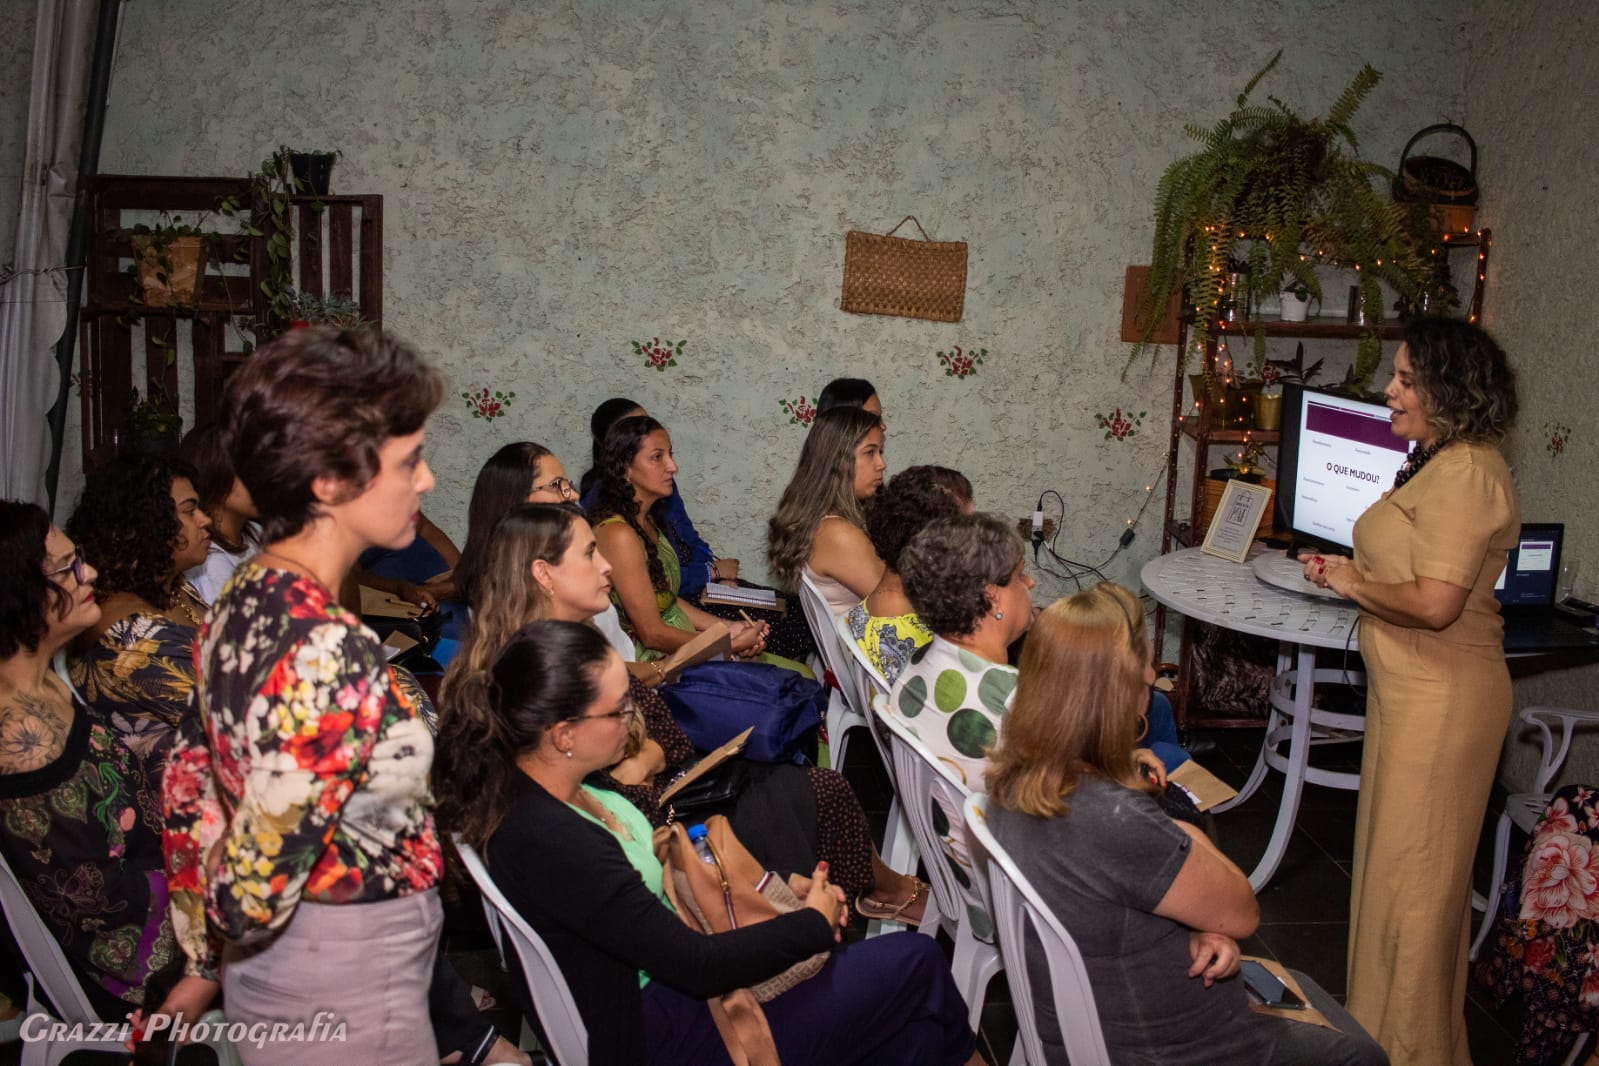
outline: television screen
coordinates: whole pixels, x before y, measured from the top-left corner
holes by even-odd
[[[1412,444],[1393,434],[1388,407],[1296,385],[1286,385],[1278,468],[1277,521],[1300,541],[1325,549],[1353,549],[1353,524],[1390,487]]]

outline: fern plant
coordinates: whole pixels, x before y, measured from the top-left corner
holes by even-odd
[[[1244,295],[1227,293],[1230,263],[1247,263],[1243,281],[1254,304],[1290,285],[1322,297],[1314,262],[1325,259],[1358,271],[1364,306],[1373,309],[1345,385],[1366,389],[1380,361],[1381,280],[1396,289],[1402,303],[1414,303],[1434,278],[1425,212],[1389,200],[1376,186],[1391,176],[1385,168],[1361,158],[1351,119],[1382,76],[1369,65],[1363,66],[1323,118],[1303,119],[1278,98],[1268,95],[1268,104],[1251,103],[1249,95],[1282,58],[1280,50],[1243,88],[1232,112],[1208,129],[1190,124],[1184,130],[1202,144],[1201,151],[1170,164],[1157,185],[1150,275],[1138,313],[1146,331],[1131,353],[1129,364],[1152,346],[1150,339],[1172,295],[1182,291],[1197,339],[1210,342],[1226,300]],[[1265,332],[1258,319],[1254,332],[1256,369],[1265,363]]]

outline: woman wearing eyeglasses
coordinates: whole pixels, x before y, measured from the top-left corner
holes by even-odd
[[[818,952],[833,952],[821,972],[763,1005],[778,1055],[789,1066],[856,1063],[979,1064],[962,1000],[936,941],[912,933],[890,934],[836,948],[846,909],[823,864],[791,883],[806,906],[768,921],[712,936],[690,930],[666,904],[649,821],[619,794],[587,783],[589,776],[621,761],[629,743],[630,686],[621,657],[595,629],[570,622],[542,621],[521,628],[490,662],[486,682],[449,697],[433,781],[442,825],[480,851],[497,886],[549,946],[585,1024],[591,1065],[726,1063],[727,1051],[705,1000],[763,981]]]
[[[588,523],[573,506],[514,505],[495,525],[484,554],[485,568],[501,578],[479,584],[471,629],[443,682],[440,702],[447,708],[439,729],[446,735],[454,728],[447,707],[472,702],[476,690],[487,684],[493,658],[523,624],[548,619],[592,624],[614,611],[609,601],[612,571]],[[774,871],[806,873],[821,859],[830,862],[830,879],[851,898],[868,893],[877,907],[896,911],[902,920],[915,924],[925,905],[927,886],[884,865],[873,847],[867,820],[850,785],[834,770],[746,762],[741,767],[748,779],[735,801],[723,809],[754,855]],[[659,798],[675,777],[698,759],[692,745],[655,690],[634,678],[629,691],[640,716],[635,721],[635,740],[622,763],[608,769],[604,784],[620,792],[656,825],[664,824],[668,813]],[[632,643],[614,626],[598,626],[626,661],[633,655]]]
[[[120,1023],[130,1010],[159,1009],[196,1018],[216,995],[216,956],[204,932],[170,921],[161,845],[159,784],[148,780],[138,759],[50,668],[53,655],[100,620],[102,611],[94,596],[97,572],[39,506],[5,500],[0,503],[0,847],[19,883],[61,947],[100,1018]]]

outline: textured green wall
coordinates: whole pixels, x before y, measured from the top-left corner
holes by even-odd
[[[458,537],[474,471],[501,442],[530,437],[552,446],[575,472],[586,467],[586,417],[596,401],[620,392],[642,401],[674,431],[684,493],[712,546],[760,568],[765,524],[800,448],[802,432],[779,407],[845,372],[874,379],[886,399],[891,470],[924,460],[957,466],[973,478],[981,507],[1023,515],[1046,488],[1068,498],[1064,546],[1077,558],[1103,561],[1164,459],[1170,364],[1121,376],[1127,348],[1117,339],[1124,265],[1146,260],[1151,196],[1160,169],[1189,146],[1180,126],[1219,118],[1249,75],[1281,44],[1289,54],[1267,87],[1295,105],[1321,111],[1365,60],[1388,75],[1361,114],[1369,155],[1390,162],[1411,130],[1461,110],[1466,12],[1458,2],[1022,3],[907,2],[439,2],[220,4],[202,0],[127,5],[103,159],[107,172],[242,174],[278,143],[342,149],[334,190],[385,195],[387,323],[448,367],[452,397],[430,426],[440,485],[428,511]],[[913,212],[936,238],[971,242],[965,321],[950,325],[848,315],[837,310],[845,230],[886,229]],[[1158,546],[1158,498],[1109,574],[1128,583]],[[473,419],[459,392],[487,387],[516,393],[500,419]],[[686,341],[675,368],[650,370],[631,341]],[[1098,416],[1147,411],[1136,436],[1107,440]],[[987,350],[973,376],[946,376],[938,352]]]
[[[1482,223],[1495,229],[1485,319],[1516,365],[1522,414],[1505,452],[1514,466],[1526,518],[1566,523],[1565,555],[1580,560],[1579,595],[1599,601],[1599,495],[1594,486],[1599,454],[1599,360],[1590,305],[1599,285],[1599,209],[1593,195],[1594,174],[1599,171],[1599,74],[1587,43],[1599,36],[1599,9],[1584,0],[1559,0],[1532,5],[1496,0],[1476,6],[1470,30],[1466,109],[1469,126],[1482,145]],[[1537,704],[1599,708],[1599,670],[1589,657],[1566,660],[1548,658],[1515,664],[1517,708]],[[1599,781],[1599,735],[1591,732],[1576,741],[1562,781]],[[1510,744],[1500,775],[1516,789],[1531,789],[1537,765],[1537,745]],[[1560,450],[1550,447],[1557,432],[1565,439]]]

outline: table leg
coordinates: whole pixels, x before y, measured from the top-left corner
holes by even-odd
[[[1211,812],[1217,814],[1223,813],[1248,801],[1264,781],[1269,769],[1266,756],[1272,745],[1271,738],[1280,727],[1280,716],[1268,692],[1268,714],[1260,751],[1249,775],[1234,797],[1213,806]],[[1279,675],[1288,670],[1293,662],[1293,655],[1288,649],[1292,646],[1280,641],[1276,670]]]
[[[1298,646],[1297,669],[1287,763],[1284,770],[1283,792],[1273,832],[1265,852],[1249,878],[1252,888],[1258,893],[1274,875],[1286,851],[1295,823],[1304,785],[1309,756],[1313,694],[1315,686],[1315,648],[1309,645]],[[1271,731],[1269,727],[1261,758],[1271,742]]]

